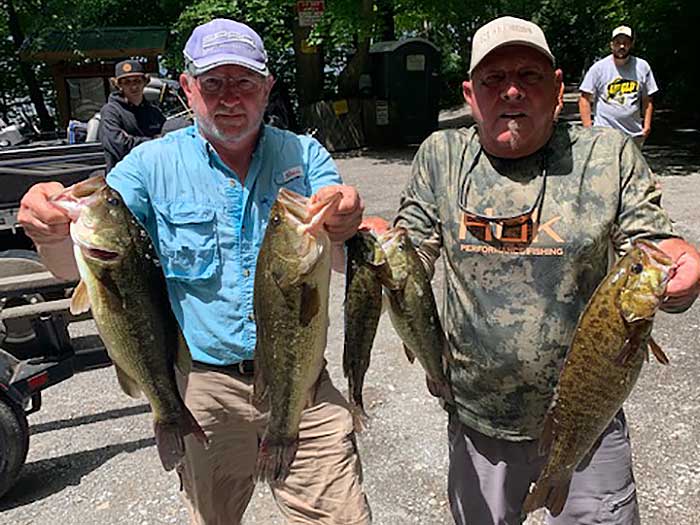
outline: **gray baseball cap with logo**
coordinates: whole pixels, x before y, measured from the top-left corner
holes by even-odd
[[[541,28],[532,22],[513,17],[500,17],[479,28],[474,35],[472,42],[472,49],[469,73],[471,75],[475,69],[488,54],[501,47],[508,45],[523,45],[531,47],[539,51],[547,57],[554,65],[555,59],[549,48],[544,34]]]
[[[261,38],[254,30],[245,24],[227,19],[216,19],[195,27],[187,42],[183,52],[187,69],[191,75],[197,76],[222,65],[238,65],[265,76],[269,74],[267,66],[267,55]]]

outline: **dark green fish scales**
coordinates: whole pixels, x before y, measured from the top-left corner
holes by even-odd
[[[348,394],[352,406],[354,426],[357,431],[363,430],[367,424],[368,417],[365,411],[362,394],[365,375],[370,363],[371,351],[382,311],[382,287],[379,274],[388,270],[383,250],[376,237],[371,231],[361,230],[346,242],[347,251],[346,266],[346,282],[344,312],[344,342],[343,365],[344,374],[348,380]]]
[[[257,259],[254,286],[254,305],[257,333],[254,389],[256,405],[269,407],[269,419],[259,447],[256,468],[256,479],[271,482],[283,481],[287,477],[298,448],[299,426],[304,408],[313,404],[317,382],[323,369],[329,319],[328,308],[331,264],[331,242],[323,226],[327,217],[335,212],[342,197],[340,192],[312,206],[306,198],[282,188],[271,210],[262,245]]]
[[[554,517],[561,513],[566,501],[573,472],[602,434],[631,392],[635,384],[650,350],[661,363],[669,361],[651,337],[653,317],[661,304],[667,284],[676,270],[672,260],[652,244],[645,241],[637,241],[626,255],[620,259],[594,292],[579,320],[555,392],[552,404],[546,416],[540,443],[541,454],[548,454],[548,460],[532,491],[525,500],[523,510],[528,513],[545,506]]]
[[[73,220],[71,227],[75,255],[81,278],[72,298],[71,311],[77,313],[91,309],[101,337],[115,368],[120,387],[131,397],[146,396],[152,409],[157,447],[163,467],[167,470],[175,468],[184,458],[184,436],[191,434],[206,446],[208,442],[203,431],[182,400],[176,383],[175,366],[185,375],[191,370],[191,357],[169,303],[164,275],[158,263],[150,238],[131,214],[118,193],[106,185],[104,177],[95,177],[71,187],[52,199],[55,205],[67,210]]]
[[[445,373],[445,360],[448,359],[446,338],[441,324],[429,277],[405,229],[401,228],[393,228],[381,235],[379,239],[386,256],[391,275],[390,279],[382,281],[389,299],[389,311],[393,327],[403,342],[406,354],[411,364],[417,358],[427,375],[427,385],[431,394],[452,402],[453,398],[450,385]]]

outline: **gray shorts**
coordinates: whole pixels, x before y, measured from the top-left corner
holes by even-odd
[[[452,513],[457,525],[520,525],[526,518],[520,511],[531,482],[536,480],[546,459],[537,455],[537,441],[513,442],[491,438],[465,426],[455,416],[451,416],[448,429],[450,460],[448,479],[448,493]],[[633,475],[630,441],[624,413],[620,410],[591,452],[574,473],[567,502],[561,515],[556,518],[547,515],[547,523],[553,525],[583,525],[592,524],[619,525],[638,525],[640,520]]]

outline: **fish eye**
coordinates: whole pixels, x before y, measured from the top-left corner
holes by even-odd
[[[271,217],[271,221],[274,226],[276,226],[280,224],[281,222],[281,218],[279,214],[275,214]]]
[[[118,206],[119,204],[119,199],[113,196],[107,198],[106,201],[110,206]]]
[[[643,270],[643,265],[640,263],[634,263],[636,264],[632,265],[630,269],[632,273],[636,274],[640,274]]]

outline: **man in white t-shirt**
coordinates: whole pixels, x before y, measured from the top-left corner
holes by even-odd
[[[650,133],[653,110],[652,97],[658,90],[651,68],[645,60],[631,55],[634,43],[632,29],[626,26],[620,26],[613,30],[610,46],[612,54],[594,63],[586,74],[580,87],[579,107],[583,126],[588,127],[594,125],[617,129],[631,137],[640,148]],[[595,120],[591,120],[591,104],[596,100],[596,109]]]

